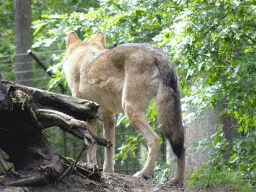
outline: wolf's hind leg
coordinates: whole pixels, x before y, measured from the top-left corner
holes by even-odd
[[[155,96],[157,92],[156,82],[153,84],[149,83],[151,82],[152,73],[151,68],[142,69],[136,66],[144,65],[139,63],[139,61],[143,62],[145,61],[138,56],[139,60],[133,60],[129,64],[133,63],[136,61],[136,65],[130,68],[130,72],[126,74],[124,86],[123,90],[122,107],[128,118],[132,124],[145,138],[147,142],[148,150],[148,154],[146,162],[142,170],[136,173],[134,176],[141,177],[146,179],[152,177],[153,168],[159,151],[160,145],[160,138],[154,131],[147,121],[146,111],[150,102]]]
[[[172,179],[168,182],[172,185],[181,185],[181,187],[184,183],[184,177],[185,163],[186,165],[185,159],[186,153],[186,149],[184,148],[182,153],[180,157],[177,158],[177,169],[175,178]]]
[[[124,102],[124,109],[126,114],[128,118],[136,129],[144,136],[147,142],[148,148],[148,157],[143,169],[135,174],[134,176],[139,177],[141,177],[145,179],[152,177],[152,173],[155,162],[159,151],[160,145],[160,137],[156,134],[147,121],[146,113],[139,110],[136,106],[140,104],[132,104],[128,102]]]

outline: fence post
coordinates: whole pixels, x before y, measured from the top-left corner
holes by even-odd
[[[24,85],[32,87],[33,85],[33,81],[32,64],[31,60],[27,54],[27,50],[31,48],[32,43],[31,24],[31,16],[30,1],[28,0],[16,0],[15,3],[15,22],[16,44],[16,55],[15,59],[16,65],[16,82],[17,82]]]

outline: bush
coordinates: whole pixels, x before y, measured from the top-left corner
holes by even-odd
[[[221,126],[216,133],[211,137],[213,140],[212,142],[208,141],[208,143],[202,142],[198,142],[197,150],[205,150],[208,145],[207,150],[211,150],[211,156],[203,166],[197,171],[190,170],[189,172],[190,176],[188,180],[188,185],[197,187],[202,186],[212,185],[225,186],[233,188],[237,190],[248,191],[256,191],[256,144],[256,131],[248,131],[245,136],[240,136],[234,139],[232,143],[228,142]],[[223,157],[227,154],[228,147],[232,149],[229,152],[230,158]]]

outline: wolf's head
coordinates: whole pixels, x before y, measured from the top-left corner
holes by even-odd
[[[70,49],[80,47],[93,47],[97,49],[102,50],[106,49],[105,38],[105,34],[104,36],[103,32],[98,32],[94,38],[90,41],[82,41],[78,38],[77,34],[73,31],[71,31],[68,36],[67,39],[67,43],[66,47],[67,51]]]
[[[66,52],[65,57],[63,60],[63,70],[65,73],[68,80],[70,77],[74,77],[78,78],[80,77],[79,73],[81,72],[77,69],[79,69],[81,63],[87,63],[90,57],[94,56],[96,54],[101,52],[101,51],[106,49],[105,40],[105,36],[102,32],[98,32],[94,38],[90,41],[82,41],[78,38],[77,34],[73,31],[71,31],[68,36],[67,39]],[[69,83],[71,88],[73,83]],[[71,71],[71,66],[73,66],[73,67]]]

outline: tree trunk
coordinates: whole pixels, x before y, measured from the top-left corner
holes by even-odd
[[[28,52],[26,51],[31,48],[32,44],[31,23],[31,15],[30,4],[30,0],[15,0],[15,22],[16,44],[16,52],[17,56],[15,57],[16,67],[16,82],[27,86],[33,86],[33,82],[32,77],[33,79],[32,68],[32,61],[30,56],[26,55],[21,55]]]
[[[226,114],[224,114],[219,117],[220,119],[220,121],[223,126],[223,130],[225,134],[225,138],[226,138],[228,142],[232,143],[233,142],[235,137],[238,136],[237,131],[237,124],[236,120],[232,117],[231,117]],[[226,158],[228,161],[231,155],[229,153],[232,148],[230,145],[227,149],[226,155],[223,157]],[[227,104],[223,104],[222,106],[219,106],[219,111],[217,112],[220,112],[224,111],[225,108],[227,108]]]

